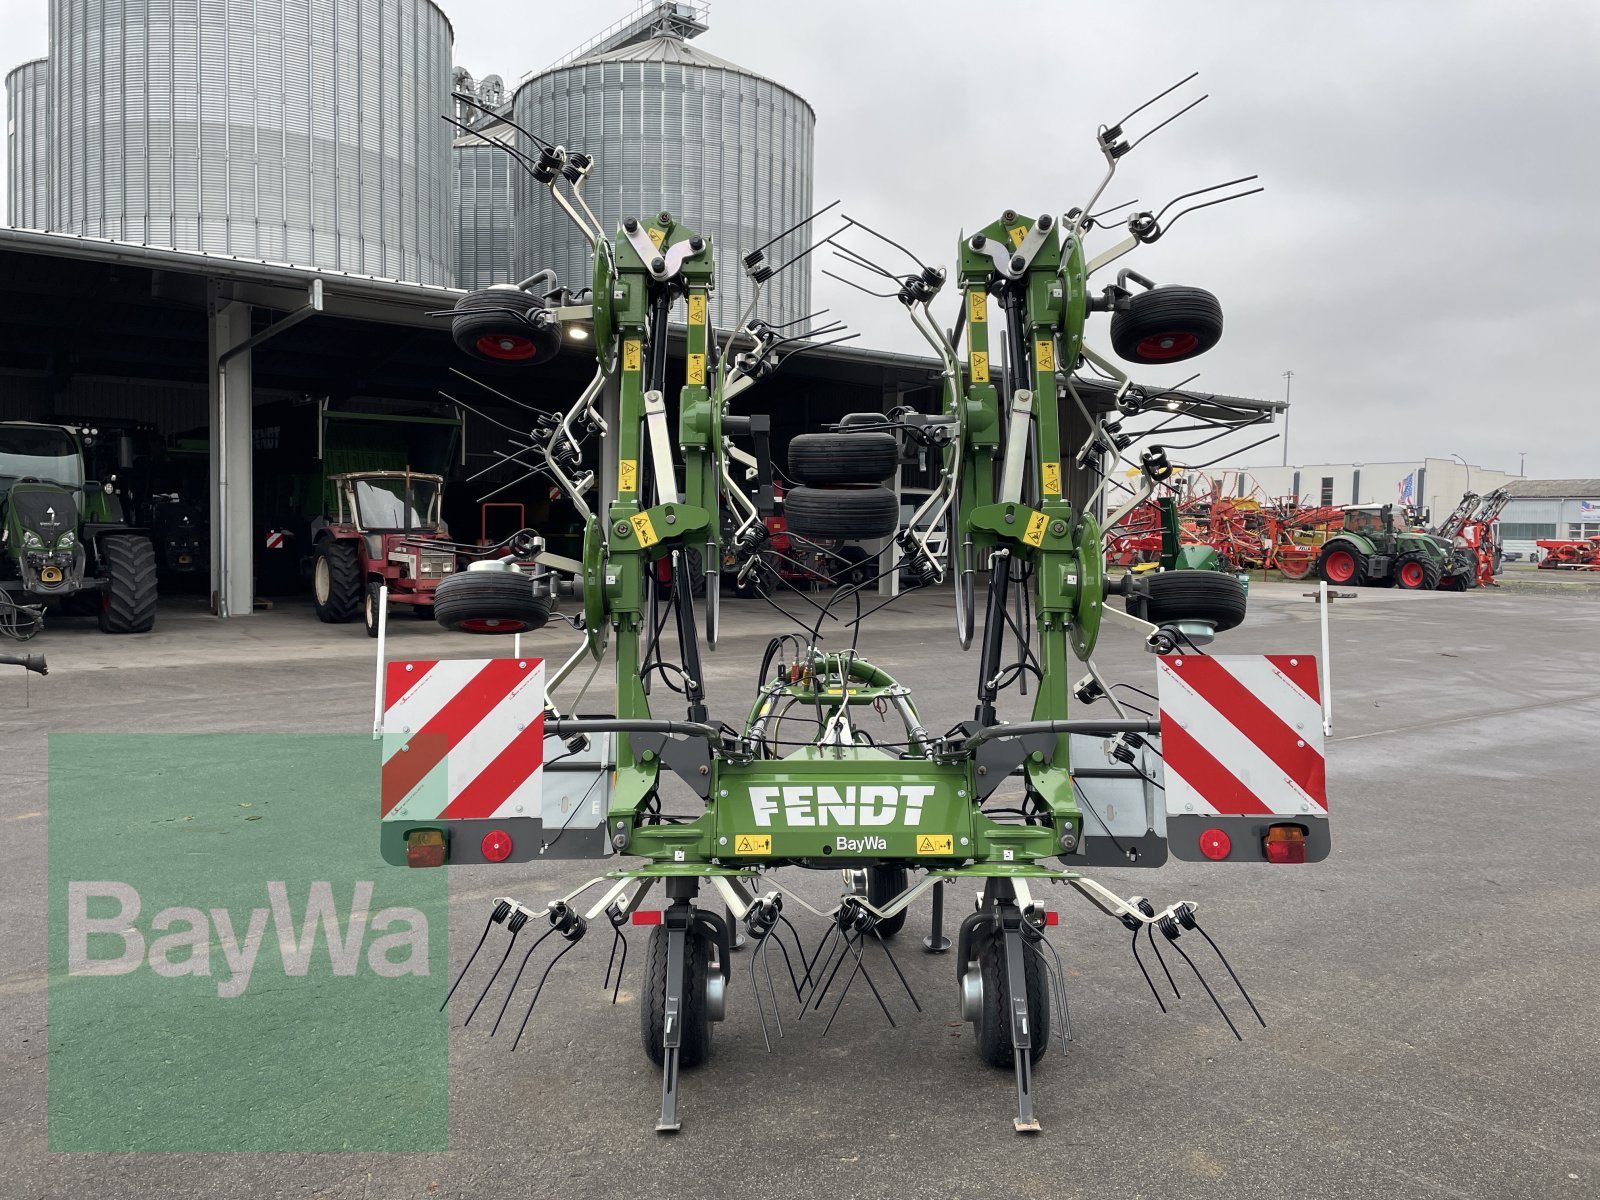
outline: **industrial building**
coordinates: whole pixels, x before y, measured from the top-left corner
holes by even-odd
[[[1518,480],[1518,476],[1451,457],[1386,462],[1260,466],[1229,469],[1224,491],[1243,496],[1255,489],[1271,498],[1295,497],[1300,504],[1324,506],[1383,503],[1402,503],[1427,509],[1434,521],[1446,517],[1467,491],[1482,495]]]
[[[1582,540],[1600,536],[1600,478],[1543,480],[1517,479],[1506,485],[1511,498],[1501,518],[1500,531],[1503,546],[1507,551],[1527,555],[1535,554],[1538,540]]]

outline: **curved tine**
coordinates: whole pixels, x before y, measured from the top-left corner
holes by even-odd
[[[826,1036],[841,1008],[850,987],[858,973],[866,980],[891,1027],[897,1028],[894,1019],[865,966],[864,958],[859,947],[859,938],[857,942],[853,947],[855,951],[856,964],[843,987],[829,1019],[824,1028],[822,1036]]]
[[[802,228],[843,202],[840,198],[832,202],[776,235],[763,244],[740,258],[761,253],[786,237]],[[848,221],[848,217],[843,218]]]
[[[1133,109],[1118,121],[1113,123],[1114,127],[1125,125],[1128,120],[1198,76],[1199,72],[1195,70],[1187,76]]]
[[[810,992],[801,999],[802,1011],[807,1005],[811,997],[821,985],[822,972],[832,963],[835,950],[833,943],[838,934],[837,925],[830,925],[829,931],[820,942],[816,953],[806,965],[806,978],[810,985]],[[824,947],[828,948],[828,955],[824,960],[822,953]],[[811,973],[814,966],[815,976]]]
[[[1162,1013],[1168,1012],[1165,1005],[1138,953],[1138,932],[1137,928],[1133,933],[1130,946],[1134,959],[1159,1006]]]
[[[1194,928],[1206,940],[1222,963],[1260,1024],[1264,1029],[1267,1025],[1256,1006],[1231,966],[1214,941],[1200,926],[1198,922],[1193,922]]]
[[[546,967],[536,988],[513,1043],[512,1051],[516,1050],[535,1005],[540,997],[544,985],[555,965],[579,943],[576,939],[567,942]]]
[[[780,914],[778,919],[783,924],[788,927],[795,939],[797,951],[801,959],[804,972],[803,977],[806,982],[810,982],[810,970],[811,964],[806,958],[798,930],[786,916]],[[797,984],[797,999],[798,997],[799,989]],[[791,966],[791,976],[793,974]]]
[[[454,367],[450,367],[451,373],[479,387],[500,399],[515,406],[542,416],[555,415],[556,410],[541,409],[513,397]]]
[[[491,988],[498,975],[505,965],[514,949],[515,943],[521,928],[513,932],[501,961],[496,967],[483,991],[464,1022],[463,1027],[468,1025]]]
[[[552,927],[539,936],[528,950],[516,973],[491,1030],[491,1038],[497,1032],[498,1026],[506,1011],[510,1000],[519,982],[521,976],[533,954],[550,934],[556,931]]]
[[[1072,1040],[1070,1008],[1065,981],[1065,970],[1058,953],[1052,943],[1046,938],[1041,937],[1040,944],[1051,954],[1048,959],[1041,957],[1051,975],[1057,992],[1064,1023],[1062,1042],[1062,1053],[1066,1054],[1066,1043]]]
[[[906,991],[916,1011],[920,1013],[922,1011],[919,1003],[913,991],[898,965],[889,947],[877,929],[877,923],[875,920],[870,929]]]
[[[1191,191],[1176,196],[1154,216],[1158,223],[1168,210],[1181,201],[1238,184],[1258,179],[1259,175],[1246,176]]]
[[[765,948],[764,944],[758,946],[749,959],[751,986],[766,1050],[770,1054],[772,1049],[767,1031],[765,1020],[764,1008],[757,975],[757,960]]]
[[[526,129],[504,114],[460,92],[452,92],[452,99],[456,99],[485,114],[496,118],[528,138],[542,148],[551,148],[554,144]]]
[[[1207,982],[1183,950],[1174,939],[1169,944],[1175,949],[1188,965],[1200,983],[1237,1040],[1242,1041],[1242,1037]]]
[[[1163,234],[1169,232],[1181,217],[1195,211],[1259,193],[1266,189],[1262,186],[1232,195],[1218,198],[1180,210],[1162,230]]]
[[[1154,939],[1154,924],[1146,924],[1145,927],[1150,945],[1162,968],[1177,999],[1181,1000],[1181,994],[1175,983]]]
[[[927,269],[926,264],[912,252],[904,246],[869,226],[841,213],[842,217],[858,228],[899,250],[910,258],[923,270]]]
[[[821,273],[857,290],[878,298],[894,298],[898,297],[898,292],[890,292],[880,293],[824,268]]]
[[[1129,152],[1157,132],[1171,124],[1209,98],[1209,94],[1205,94],[1176,112],[1149,130],[1129,144],[1128,148]]]
[[[439,1011],[444,1011],[455,991],[464,979],[476,956],[485,943],[488,933],[495,923],[494,917],[492,914],[484,928],[479,940],[459,975],[447,994],[446,999],[441,1005]]]
[[[820,1005],[835,978],[849,956],[852,949],[852,941],[848,933],[842,933],[843,944],[826,982],[822,984],[820,988],[814,990],[815,1002],[813,1010],[820,1010]]]
[[[611,1004],[616,1005],[625,968],[628,951],[628,944],[626,938],[621,934],[620,929],[614,929],[614,938],[611,954],[615,958],[618,942],[622,950],[621,960],[617,967],[616,981],[612,995]],[[602,985],[602,990],[610,983],[611,975],[611,964],[609,959],[605,981]]]
[[[785,1037],[781,1022],[781,1014],[776,994],[770,963],[770,948],[767,948],[763,956],[763,963],[766,974],[768,986],[768,992],[773,1004],[775,1019],[780,1039]]]

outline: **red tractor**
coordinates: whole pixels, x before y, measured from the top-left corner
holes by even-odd
[[[440,582],[457,572],[457,555],[439,515],[444,478],[436,474],[388,470],[337,474],[330,478],[337,501],[334,518],[319,517],[311,524],[314,547],[313,592],[318,617],[326,623],[347,623],[361,615],[369,636],[377,637],[380,586],[388,585],[388,602],[412,606],[415,616],[432,620],[435,592]]]

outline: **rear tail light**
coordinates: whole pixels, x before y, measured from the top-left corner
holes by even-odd
[[[1059,912],[1051,910],[1045,912],[1045,926],[1055,926],[1059,925]]]
[[[1306,860],[1305,829],[1296,825],[1274,825],[1269,827],[1264,840],[1268,860],[1275,864],[1303,864]]]
[[[443,831],[435,829],[412,830],[406,837],[408,866],[415,868],[428,867],[436,867],[444,865],[446,857],[445,837]]]
[[[633,913],[631,918],[633,925],[661,925],[663,913],[659,910],[640,910]]]

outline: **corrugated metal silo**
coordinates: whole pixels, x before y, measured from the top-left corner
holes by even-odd
[[[49,219],[48,192],[49,173],[47,87],[47,60],[42,58],[21,65],[8,74],[5,81],[7,105],[7,204],[8,223],[13,226],[38,229],[47,228]]]
[[[52,227],[68,232],[444,284],[452,277],[450,131],[440,117],[449,110],[452,28],[441,10],[427,0],[51,0],[50,106],[53,155],[50,187]]]
[[[480,136],[458,135],[453,146],[456,271],[456,286],[470,290],[482,289],[496,283],[513,282],[513,173],[521,171],[508,153]],[[475,132],[515,146],[517,138],[508,125],[491,123]]]
[[[814,112],[802,98],[782,86],[672,36],[662,35],[553,68],[525,82],[514,95],[514,120],[528,131],[589,154],[597,161],[584,193],[610,234],[625,216],[650,217],[663,208],[713,241],[720,262],[712,318],[718,326],[731,327],[749,301],[751,286],[737,266],[739,256],[809,215],[812,203]],[[588,285],[588,246],[543,189],[519,170],[514,175],[516,236],[515,276],[525,278],[548,266],[571,288]],[[809,271],[798,266],[768,283],[758,315],[773,321],[792,321],[809,312]]]

